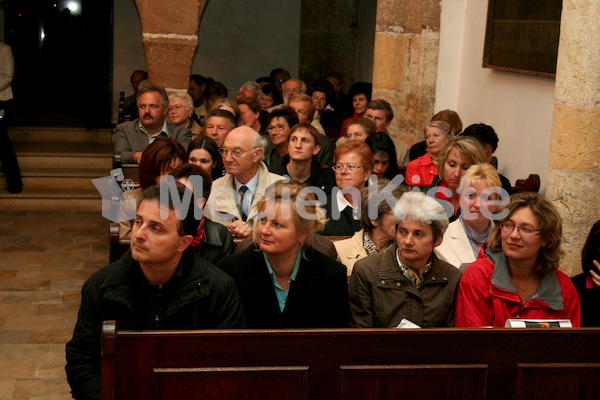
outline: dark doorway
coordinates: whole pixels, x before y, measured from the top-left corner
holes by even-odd
[[[13,81],[14,100],[12,125],[84,126],[89,128],[110,127],[112,52],[112,0],[3,0],[2,4],[4,12],[4,41],[12,47],[15,61],[15,75]]]

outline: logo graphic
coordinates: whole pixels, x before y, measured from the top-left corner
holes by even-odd
[[[110,170],[110,176],[95,179],[91,180],[102,197],[102,216],[107,219],[113,222],[120,222],[134,219],[136,214],[136,202],[135,198],[128,196],[124,196],[124,192],[130,191],[134,189],[134,182],[129,179],[125,179],[121,168]],[[122,182],[120,185],[118,182]]]

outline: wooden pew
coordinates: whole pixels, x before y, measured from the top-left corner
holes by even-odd
[[[309,399],[313,400],[430,399],[553,399],[597,399],[600,392],[600,351],[596,345],[600,329],[562,329],[558,328],[518,329],[431,329],[409,330],[379,329],[277,330],[125,332],[117,331],[113,320],[104,323],[102,338],[102,400],[125,399]]]

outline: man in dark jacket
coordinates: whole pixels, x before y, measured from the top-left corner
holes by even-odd
[[[190,246],[199,223],[194,217],[194,205],[188,192],[187,200],[185,194],[188,189],[177,182],[175,191],[170,191],[167,204],[160,203],[160,188],[157,184],[145,191],[134,222],[131,238],[131,249],[118,261],[94,273],[83,286],[81,305],[72,340],[66,345],[66,371],[74,399],[100,399],[101,385],[101,361],[100,344],[102,323],[106,320],[116,320],[119,330],[161,330],[214,329],[244,327],[245,322],[237,288],[230,277],[208,262],[195,256]],[[190,202],[180,207],[177,203],[185,200]],[[173,202],[172,195],[178,195],[178,201]],[[177,218],[188,211],[183,220]]]
[[[315,157],[321,148],[321,141],[322,137],[314,127],[307,123],[299,123],[292,128],[289,139],[288,148],[288,154],[284,155],[280,161],[280,164],[273,168],[274,173],[284,176],[288,176],[293,179],[310,187],[320,188],[327,197],[335,185],[335,178],[331,169],[324,169]]]

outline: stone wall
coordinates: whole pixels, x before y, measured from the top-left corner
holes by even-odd
[[[373,98],[382,98],[390,102],[395,113],[394,119],[390,128],[390,133],[412,145],[415,141],[415,136],[421,133],[423,127],[434,113],[434,107],[439,46],[440,16],[441,11],[439,0],[378,0],[373,73]]]
[[[556,80],[554,113],[549,164],[549,172],[547,196],[557,207],[563,219],[563,247],[567,253],[560,267],[566,274],[573,275],[581,271],[581,249],[591,227],[600,217],[600,202],[598,198],[600,191],[600,134],[597,122],[600,116],[600,27],[600,3],[596,0],[564,0],[561,21],[561,27]]]

